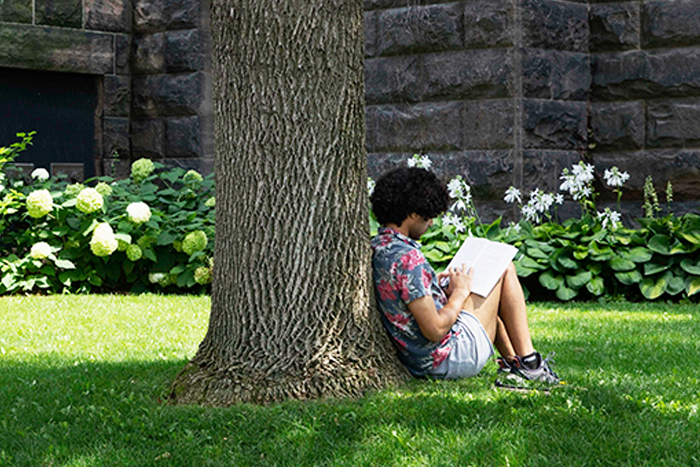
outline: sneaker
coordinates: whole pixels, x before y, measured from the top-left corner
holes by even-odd
[[[538,354],[540,361],[539,367],[533,370],[527,367],[519,356],[515,356],[514,360],[509,364],[510,370],[510,375],[515,376],[530,381],[536,381],[551,384],[560,384],[560,379],[555,372],[551,369],[550,365],[554,365],[556,363],[550,359],[554,356],[554,352],[552,352],[544,359]],[[508,361],[504,363],[508,366]]]

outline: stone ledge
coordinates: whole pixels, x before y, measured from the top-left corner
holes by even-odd
[[[97,75],[113,73],[114,67],[114,52],[113,47],[114,35],[67,29],[4,24],[0,24],[0,43],[5,44],[0,50],[0,66],[51,71],[97,74]]]

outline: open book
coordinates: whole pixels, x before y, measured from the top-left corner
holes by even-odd
[[[488,296],[518,251],[516,247],[503,243],[491,241],[483,238],[469,237],[465,241],[449,264],[447,268],[458,267],[465,263],[465,273],[470,267],[474,267],[474,275],[472,285],[472,292],[483,297]],[[448,281],[441,285],[446,286]]]

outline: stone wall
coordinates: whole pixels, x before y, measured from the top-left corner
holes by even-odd
[[[208,28],[208,5],[199,0],[38,0],[5,0],[0,6],[0,67],[30,69],[96,75],[99,79],[99,103],[96,112],[95,157],[97,173],[126,172],[129,162],[139,157],[150,157],[163,160],[170,165],[180,165],[208,171],[213,167],[211,100],[209,89]]]
[[[376,176],[414,153],[430,154],[438,172],[446,176],[463,175],[473,186],[478,206],[484,208],[487,218],[516,213],[501,201],[505,189],[512,184],[527,193],[535,187],[556,192],[561,169],[584,158],[597,166],[596,190],[601,193],[603,206],[615,198],[602,182],[603,169],[616,165],[632,174],[623,209],[639,216],[644,178],[652,173],[659,189],[671,178],[679,211],[696,209],[700,193],[700,149],[700,114],[699,100],[700,66],[700,0],[666,0],[607,3],[549,0],[474,0],[455,2],[418,2],[407,0],[365,0],[367,113],[367,144],[371,176]],[[577,210],[573,202],[563,212]]]
[[[590,12],[590,45],[593,82],[591,92],[591,157],[601,168],[616,165],[631,173],[626,199],[640,199],[646,175],[652,175],[659,192],[665,189],[667,179],[673,182],[674,204],[679,211],[696,210],[700,196],[700,2],[696,0],[653,0],[592,4]],[[636,203],[630,210],[634,214],[642,213]],[[660,193],[661,201],[666,198]]]
[[[558,187],[561,169],[583,158],[597,164],[597,188],[604,203],[615,200],[601,182],[603,169],[616,165],[633,174],[625,198],[628,212],[638,216],[644,178],[651,173],[659,189],[672,179],[679,210],[695,209],[700,192],[700,0],[655,0],[615,2],[592,0],[467,0],[450,2],[433,0],[365,0],[367,141],[370,175],[375,176],[415,153],[431,154],[437,171],[446,176],[461,174],[470,182],[486,218],[516,212],[500,200],[510,184],[526,192],[536,187],[554,192]],[[97,156],[105,170],[115,167],[125,169],[129,160],[145,157],[209,172],[213,159],[208,0],[6,0],[0,4],[0,66],[90,74],[101,76]]]

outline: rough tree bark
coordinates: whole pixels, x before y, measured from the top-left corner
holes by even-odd
[[[217,232],[211,317],[208,331],[196,355],[172,384],[173,403],[223,405],[241,402],[267,403],[291,398],[350,397],[403,380],[407,376],[396,359],[370,299],[371,283],[365,148],[362,0],[214,0],[212,5],[217,203]]]

